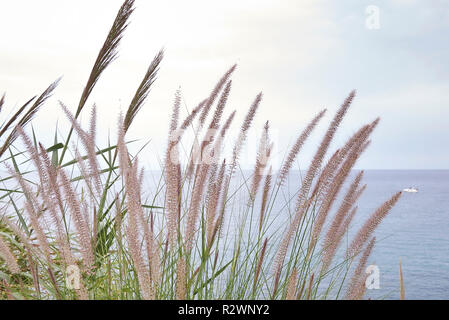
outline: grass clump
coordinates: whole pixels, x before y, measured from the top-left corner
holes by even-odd
[[[9,173],[1,181],[15,181],[18,187],[3,189],[0,228],[0,297],[11,299],[294,299],[363,298],[366,278],[364,269],[375,242],[373,232],[401,196],[399,192],[379,207],[362,226],[345,250],[342,241],[356,214],[358,199],[366,187],[362,185],[363,171],[352,177],[351,170],[370,142],[370,136],[379,120],[364,125],[339,149],[326,160],[326,155],[334,136],[356,94],[351,92],[336,112],[303,178],[297,181],[298,192],[288,200],[297,200],[293,212],[289,212],[287,203],[279,213],[275,212],[292,166],[307,139],[327,110],[320,111],[303,131],[283,162],[279,174],[275,175],[270,164],[273,148],[268,120],[263,128],[251,177],[240,176],[239,158],[250,128],[262,102],[262,92],[255,97],[241,125],[230,157],[225,157],[223,147],[237,111],[225,115],[225,107],[232,88],[231,77],[237,66],[232,66],[221,78],[207,97],[184,118],[180,119],[181,91],[175,94],[166,153],[159,182],[153,190],[144,190],[145,174],[136,157],[128,151],[127,132],[147,97],[163,57],[163,50],[152,61],[125,115],[119,117],[117,142],[100,148],[96,141],[96,106],[92,106],[89,127],[83,130],[78,118],[103,71],[115,58],[118,47],[135,2],[127,0],[121,7],[91,72],[75,113],[59,102],[71,125],[68,135],[62,138],[56,133],[54,144],[47,148],[22,129],[57,86],[55,81],[25,113],[29,101],[1,128],[0,136],[10,130],[1,150],[10,154],[1,159]],[[192,145],[182,145],[186,130],[193,128],[194,138]],[[20,136],[24,151],[20,151],[10,143]],[[182,165],[180,145],[187,151],[187,165]],[[337,200],[345,188],[343,201]]]

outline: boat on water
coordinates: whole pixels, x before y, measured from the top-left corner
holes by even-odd
[[[411,187],[403,189],[403,192],[413,193],[417,193],[418,191],[418,189],[414,187]]]

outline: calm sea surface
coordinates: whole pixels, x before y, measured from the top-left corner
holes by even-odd
[[[449,299],[449,170],[367,170],[361,183],[367,184],[367,188],[358,202],[359,208],[349,231],[349,241],[353,237],[360,227],[375,210],[395,193],[409,187],[418,187],[419,193],[410,193],[404,192],[399,201],[375,231],[376,243],[367,265],[376,265],[380,272],[380,288],[368,290],[366,296],[372,299],[400,299],[399,264],[401,260],[405,287],[405,294],[407,299]],[[296,198],[295,194],[300,186],[301,177],[299,171],[293,171],[289,176],[286,185],[289,194],[287,198],[292,198],[289,208],[285,208],[285,200],[275,205],[274,211],[280,213],[279,220],[286,222],[286,214],[293,213]],[[346,185],[342,190],[330,214],[332,216],[352,179],[348,179]],[[358,172],[352,171],[351,178],[355,177]],[[284,230],[285,226],[281,223],[279,231]],[[327,224],[332,220],[328,218]]]
[[[449,170],[367,170],[364,176],[363,183],[367,183],[367,188],[358,203],[359,209],[353,224],[349,232],[349,240],[355,235],[359,227],[374,210],[396,192],[412,186],[419,189],[419,193],[404,193],[398,203],[383,221],[375,232],[377,242],[368,263],[377,265],[380,271],[380,289],[367,290],[367,297],[374,299],[398,299],[400,291],[399,278],[399,262],[402,261],[406,299],[449,299]],[[294,195],[300,185],[300,175],[297,171],[291,173],[286,185],[292,199],[297,199]],[[293,200],[289,208],[279,207],[274,210],[280,212],[284,221],[288,220],[288,213],[292,214],[295,201]],[[149,176],[149,185],[157,184],[161,172],[154,173]],[[159,203],[163,203],[163,199],[159,199]],[[356,172],[350,173],[353,177]],[[281,225],[282,231],[285,225]]]
[[[406,298],[411,299],[449,299],[449,171],[432,171],[428,170],[418,171],[372,170],[365,173],[364,182],[369,185],[359,203],[359,218],[369,215],[376,207],[396,191],[413,186],[419,189],[419,193],[404,193],[397,205],[382,223],[375,233],[378,240],[369,262],[377,265],[380,270],[380,290],[367,290],[368,296],[373,298],[399,299],[399,261],[402,261]],[[356,219],[359,224],[361,219]]]
[[[405,294],[407,299],[449,299],[449,170],[366,170],[362,183],[367,184],[367,188],[358,202],[359,208],[349,232],[349,241],[354,236],[358,229],[375,210],[395,193],[409,187],[418,187],[419,193],[404,193],[399,201],[375,231],[376,243],[368,263],[378,266],[380,273],[380,289],[367,290],[367,297],[374,299],[400,299],[399,266],[401,260],[405,286]],[[278,232],[284,230],[289,214],[293,214],[296,198],[295,194],[300,186],[301,177],[299,171],[292,171],[289,176],[286,185],[287,192],[279,195],[281,201],[274,206],[273,211],[278,214],[279,222],[274,229]],[[236,201],[244,203],[247,196],[247,190],[242,190],[243,196]],[[340,201],[346,189],[347,184],[338,197]],[[285,204],[288,198],[293,199],[286,208]],[[249,171],[244,174],[248,178],[253,173]],[[333,206],[331,215],[335,212],[337,205]],[[357,172],[353,171],[350,176],[355,177]],[[231,226],[237,222],[230,219]],[[229,232],[236,228],[230,227]],[[348,183],[353,179],[347,179]]]

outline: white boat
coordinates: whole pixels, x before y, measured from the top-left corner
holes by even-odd
[[[403,189],[403,192],[413,193],[417,193],[418,191],[418,189],[413,187],[411,187]]]

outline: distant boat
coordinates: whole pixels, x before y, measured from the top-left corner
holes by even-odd
[[[413,187],[411,187],[403,189],[403,192],[413,193],[417,193],[418,191],[418,189]]]

